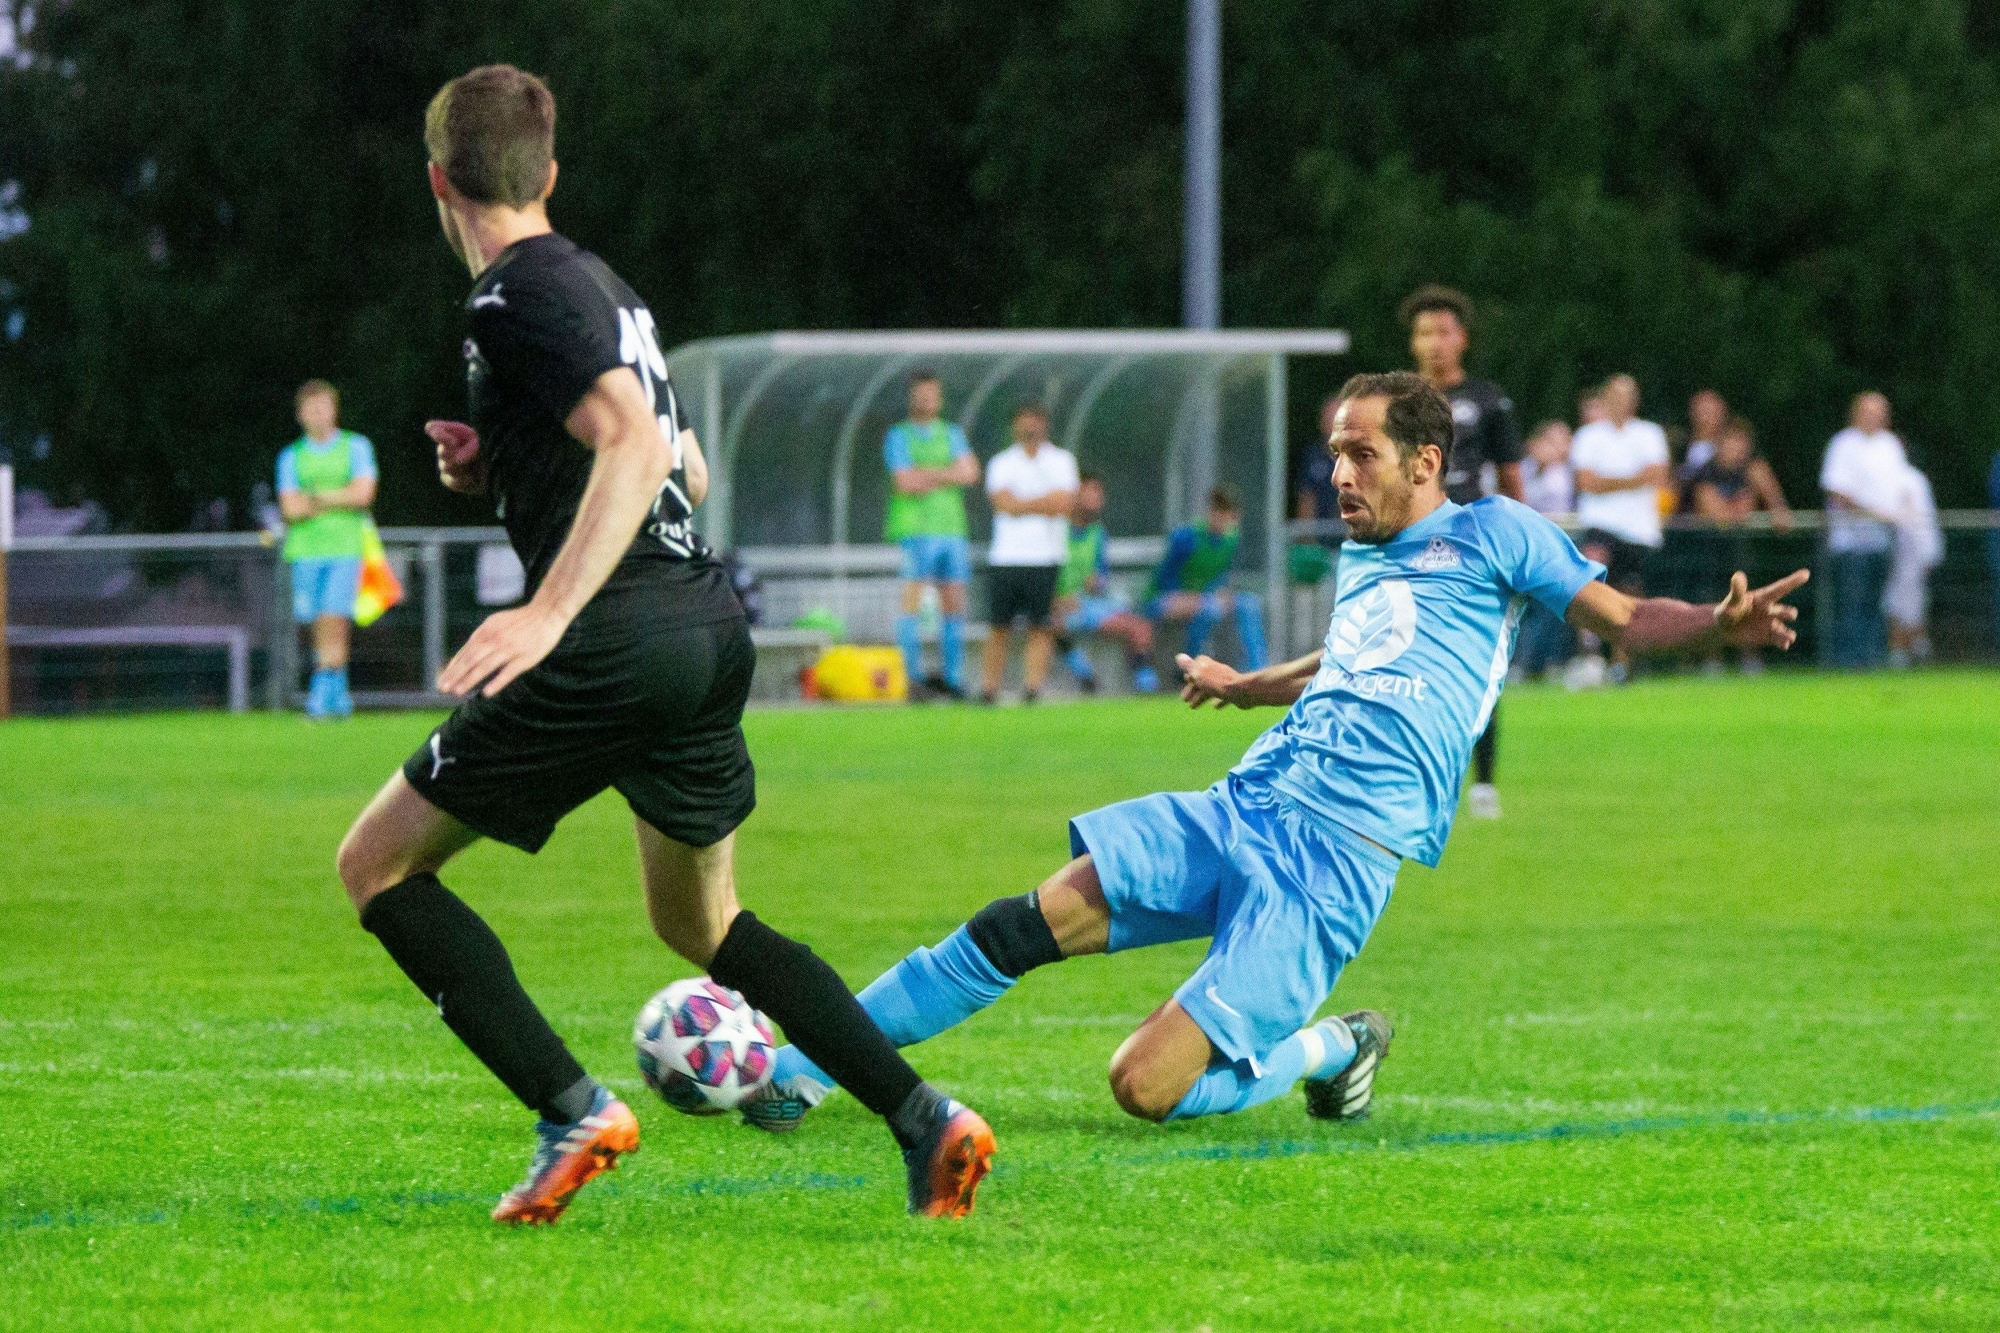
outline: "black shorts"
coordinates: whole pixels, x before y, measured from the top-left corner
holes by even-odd
[[[1648,566],[1655,548],[1624,540],[1600,529],[1588,529],[1578,543],[1579,550],[1585,551],[1594,546],[1606,550],[1607,584],[1622,591],[1635,594],[1644,590]]]
[[[1008,628],[1019,618],[1024,618],[1031,628],[1045,627],[1049,622],[1059,571],[1058,566],[990,566],[988,571],[989,589],[989,623],[995,627]]]
[[[755,806],[754,772],[740,724],[755,665],[755,650],[744,618],[688,627],[661,627],[647,615],[648,590],[599,594],[549,657],[491,698],[476,695],[460,706],[404,764],[403,775],[424,798],[484,836],[535,853],[563,816],[609,787],[616,787],[639,818],[675,841],[700,848],[719,842],[746,819]]]

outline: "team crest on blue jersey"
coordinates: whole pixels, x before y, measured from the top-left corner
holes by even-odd
[[[1442,537],[1433,537],[1425,550],[1410,562],[1413,569],[1426,572],[1436,572],[1460,566],[1463,562],[1461,554],[1455,546]]]
[[[1418,611],[1409,582],[1399,579],[1385,579],[1352,601],[1339,620],[1332,635],[1331,654],[1337,664],[1354,673],[1369,672],[1391,664],[1414,642]]]

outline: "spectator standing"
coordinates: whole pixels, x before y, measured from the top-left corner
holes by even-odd
[[[1754,432],[1747,422],[1734,417],[1713,431],[1713,449],[1706,463],[1688,479],[1689,504],[1696,515],[1711,522],[1726,533],[1714,548],[1719,557],[1711,571],[1709,586],[1725,596],[1732,573],[1747,568],[1749,549],[1743,536],[1730,532],[1760,509],[1770,514],[1774,530],[1788,533],[1792,526],[1791,512],[1774,472],[1755,450]],[[1741,668],[1749,675],[1762,670],[1760,650],[1743,649]],[[1720,651],[1704,665],[1711,674],[1724,668]]]
[[[1190,657],[1202,656],[1209,634],[1222,619],[1233,614],[1247,670],[1261,670],[1269,661],[1260,600],[1255,594],[1230,589],[1229,578],[1240,535],[1241,503],[1228,487],[1217,486],[1211,493],[1203,522],[1180,527],[1169,534],[1166,552],[1153,574],[1146,615],[1156,625],[1166,622],[1186,622],[1184,653]]]
[[[1849,426],[1832,437],[1824,457],[1820,484],[1826,496],[1827,518],[1826,543],[1834,609],[1829,659],[1836,666],[1863,670],[1881,665],[1887,652],[1881,601],[1887,580],[1895,516],[1889,509],[1908,462],[1901,440],[1891,431],[1891,408],[1886,396],[1872,391],[1857,395],[1851,406]]]
[[[1733,418],[1715,432],[1714,449],[1706,463],[1692,475],[1690,492],[1694,513],[1723,526],[1735,525],[1759,510],[1772,514],[1772,527],[1781,532],[1791,531],[1792,515],[1774,471],[1756,451],[1754,430],[1741,418]],[[1721,579],[1725,590],[1728,579],[1742,564],[1738,559]]]
[[[338,428],[339,391],[326,380],[314,379],[302,385],[295,396],[295,410],[303,435],[280,452],[277,463],[277,488],[280,510],[288,525],[282,555],[290,566],[295,621],[312,627],[315,667],[305,707],[308,717],[344,719],[354,711],[348,675],[353,616],[363,563],[365,521],[376,494],[378,475],[372,444],[364,436]]]
[[[1669,451],[1664,431],[1657,424],[1637,418],[1641,398],[1636,380],[1622,373],[1608,380],[1600,394],[1606,416],[1581,428],[1574,437],[1572,459],[1578,492],[1577,519],[1585,529],[1580,547],[1585,556],[1606,565],[1610,585],[1633,596],[1643,596],[1648,562],[1663,543],[1660,492],[1669,482]],[[1609,679],[1618,684],[1627,678],[1629,662],[1623,648],[1614,649]]]
[[[1521,479],[1522,443],[1510,398],[1493,382],[1469,376],[1463,364],[1475,315],[1470,299],[1449,287],[1425,286],[1406,299],[1399,311],[1409,330],[1411,355],[1419,374],[1451,404],[1455,434],[1444,480],[1447,499],[1466,505],[1496,492],[1516,501],[1524,499]],[[1501,811],[1495,781],[1500,710],[1496,704],[1473,750],[1474,783],[1468,794],[1468,810],[1477,818],[1499,818]]]
[[[1574,512],[1575,482],[1571,461],[1573,434],[1566,422],[1550,419],[1538,425],[1526,444],[1521,471],[1523,501],[1547,517],[1567,516]]]
[[[1681,463],[1676,470],[1676,480],[1681,484],[1682,492],[1679,508],[1684,511],[1693,510],[1691,487],[1695,475],[1715,456],[1719,434],[1732,418],[1728,405],[1719,392],[1705,388],[1696,392],[1688,401],[1689,442]]]
[[[1889,571],[1881,601],[1889,642],[1889,665],[1899,670],[1929,660],[1932,651],[1927,632],[1928,586],[1931,572],[1943,561],[1944,549],[1943,535],[1938,522],[1933,489],[1925,474],[1906,462],[1891,497],[1891,512],[1895,515]]]
[[[979,482],[980,468],[959,425],[941,420],[943,393],[938,375],[922,370],[911,377],[908,394],[909,417],[890,428],[884,439],[884,458],[893,486],[885,522],[885,538],[900,545],[902,553],[903,601],[896,632],[914,695],[927,691],[962,698],[964,634],[970,573],[968,531],[962,488]],[[923,673],[919,615],[926,586],[935,588],[942,619],[940,673],[927,678]]]
[[[984,652],[981,698],[986,704],[996,703],[1004,676],[1012,628],[1017,621],[1025,622],[1028,634],[1024,665],[1024,703],[1037,700],[1053,654],[1052,605],[1061,568],[1068,559],[1068,517],[1075,505],[1081,481],[1074,456],[1049,442],[1047,410],[1031,402],[1016,408],[1011,425],[1013,443],[986,467],[986,490],[995,512],[989,558],[990,632]]]
[[[1345,536],[1345,527],[1339,518],[1338,492],[1333,482],[1334,458],[1328,447],[1340,401],[1336,394],[1323,401],[1319,416],[1319,433],[1306,451],[1295,492],[1295,506],[1298,520],[1316,525],[1311,529],[1313,539],[1323,546],[1337,550]]]
[[[1087,472],[1081,474],[1068,532],[1068,558],[1058,578],[1055,615],[1062,630],[1057,643],[1070,670],[1086,694],[1094,694],[1098,685],[1088,654],[1068,636],[1098,631],[1118,638],[1126,645],[1135,688],[1148,693],[1158,690],[1158,676],[1150,661],[1153,644],[1152,624],[1134,612],[1109,584],[1108,537],[1102,518],[1105,501],[1105,487],[1100,477]]]
[[[1574,477],[1570,464],[1572,433],[1568,425],[1558,419],[1541,423],[1528,439],[1521,474],[1523,494],[1528,505],[1548,517],[1561,518],[1573,514],[1575,499]],[[1567,623],[1530,598],[1520,626],[1514,660],[1515,674],[1525,679],[1557,669],[1567,662],[1573,650],[1574,635]]]

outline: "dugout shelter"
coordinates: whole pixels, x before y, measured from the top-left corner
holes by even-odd
[[[1233,486],[1245,503],[1239,572],[1263,580],[1275,643],[1285,643],[1285,508],[1291,482],[1286,393],[1289,356],[1345,354],[1351,342],[1342,330],[970,330],[962,331],[779,332],[706,339],[682,345],[668,357],[669,372],[708,455],[712,486],[696,520],[713,546],[754,551],[823,548],[830,570],[860,569],[859,549],[880,544],[890,485],[880,449],[887,428],[905,416],[907,380],[920,369],[940,376],[945,393],[944,417],[959,424],[982,462],[1006,448],[1014,407],[1033,400],[1049,409],[1052,438],[1108,484],[1107,526],[1116,537],[1162,534],[1204,512],[1206,494],[1217,482]],[[987,506],[970,505],[975,544],[987,534]]]

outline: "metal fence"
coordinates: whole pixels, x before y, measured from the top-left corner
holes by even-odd
[[[7,556],[6,587],[13,710],[47,714],[158,708],[296,707],[310,653],[302,630],[292,623],[288,568],[263,533],[22,539]],[[354,636],[352,670],[357,701],[364,706],[434,706],[448,702],[430,689],[442,665],[486,614],[509,601],[502,530],[389,528],[382,535],[407,594],[403,603]],[[889,545],[746,548],[737,555],[761,579],[764,625],[778,627],[821,612],[843,621],[848,640],[890,642],[900,591],[897,550]],[[1931,579],[1930,634],[1939,662],[1992,662],[2000,652],[2000,511],[1961,511],[1942,515],[1947,555]],[[1760,581],[1799,567],[1824,568],[1818,514],[1801,513],[1790,533],[1761,522],[1726,530],[1677,520],[1649,572],[1652,591],[1699,601],[1718,596],[1730,569],[1740,567]],[[1288,632],[1273,650],[1297,655],[1318,641],[1331,608],[1331,582],[1289,589]],[[1110,543],[1114,582],[1139,602],[1163,539],[1139,536]],[[1791,661],[1807,665],[1820,658],[1830,617],[1831,580],[1822,577],[1802,596],[1801,642]],[[983,604],[984,561],[975,558],[974,608]],[[1252,573],[1246,586],[1264,592],[1264,578]],[[1312,537],[1293,525],[1295,541]]]

